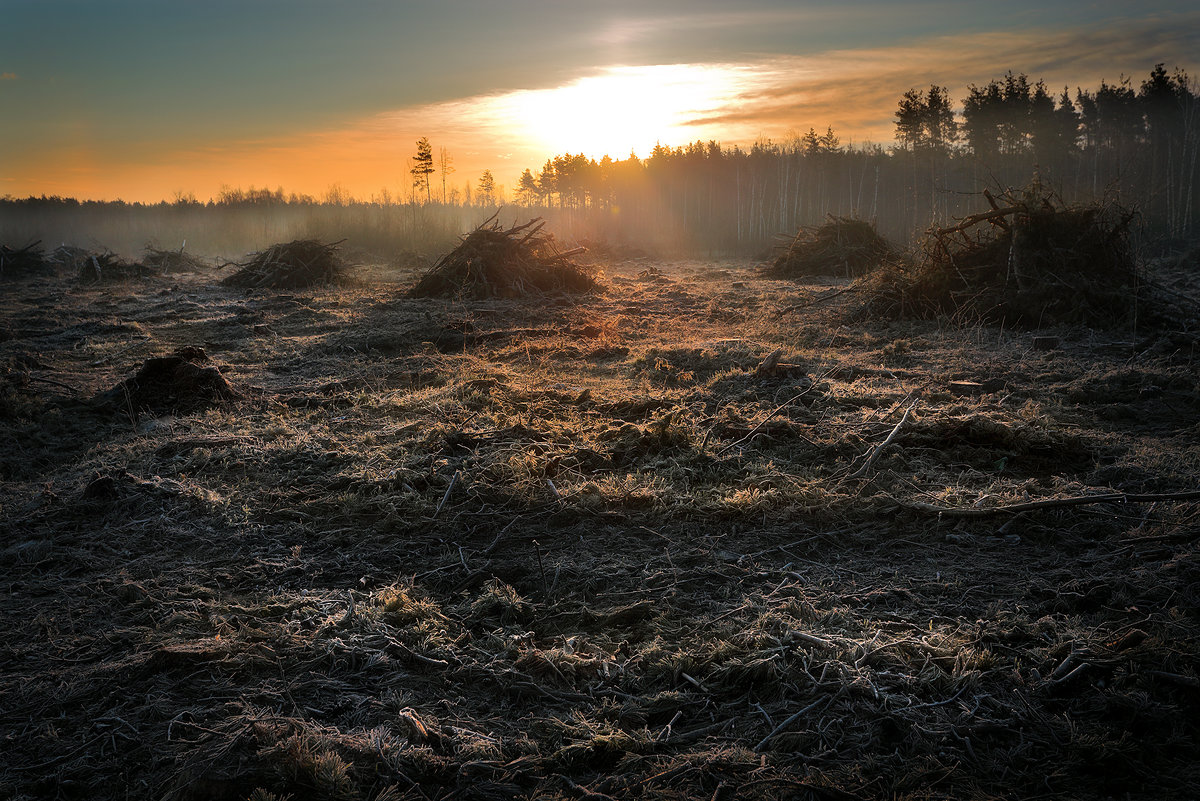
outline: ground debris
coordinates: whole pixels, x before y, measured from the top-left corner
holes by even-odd
[[[14,798],[314,798],[957,799],[1199,796],[1200,559],[1196,548],[1199,403],[1192,350],[1133,344],[1113,351],[1091,330],[1060,326],[1056,351],[1033,351],[1028,333],[927,319],[846,321],[830,301],[783,319],[761,314],[786,286],[748,265],[656,262],[654,280],[637,280],[647,263],[616,265],[609,290],[563,304],[516,298],[445,304],[399,296],[394,284],[244,297],[191,272],[162,284],[81,289],[68,280],[11,283],[0,296],[0,657],[0,785]],[[680,296],[687,293],[743,313],[721,318]],[[77,401],[114,386],[100,412]]]

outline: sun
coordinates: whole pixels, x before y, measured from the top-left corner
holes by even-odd
[[[556,88],[515,92],[496,99],[500,108],[496,109],[528,143],[556,153],[580,153],[596,159],[606,154],[618,159],[632,152],[644,157],[657,143],[679,144],[705,137],[706,119],[737,103],[745,87],[745,69],[715,65],[659,65],[634,67],[613,66],[598,75],[583,77]]]

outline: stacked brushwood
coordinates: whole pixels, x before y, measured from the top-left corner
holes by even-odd
[[[1078,324],[1099,327],[1118,327],[1134,321],[1140,281],[1128,231],[1135,214],[1110,201],[1070,207],[1035,183],[1021,193],[1009,192],[997,196],[984,192],[991,209],[964,218],[951,227],[930,230],[925,239],[922,256],[914,266],[891,265],[861,280],[868,299],[863,310],[868,314],[891,317],[930,317],[946,315],[969,321],[1005,323],[1033,327],[1056,324]]]
[[[224,286],[249,288],[297,288],[342,283],[348,278],[348,267],[337,251],[342,241],[327,244],[316,240],[297,240],[289,243],[276,244],[265,250],[252,254],[249,260],[238,265],[239,269],[221,282]]]
[[[816,228],[802,227],[764,272],[768,277],[793,278],[817,275],[843,275],[848,277],[862,275],[876,268],[882,263],[897,256],[898,250],[875,230],[875,226],[865,220],[829,215],[827,221]]]
[[[129,281],[159,274],[160,271],[151,266],[136,262],[130,262],[121,258],[112,252],[87,253],[76,261],[77,277],[81,283],[92,284]]]
[[[62,244],[47,257],[47,262],[57,269],[65,272],[78,274],[83,267],[85,261],[90,259],[91,253],[84,248]]]
[[[204,260],[196,256],[185,252],[182,246],[178,251],[172,250],[163,250],[148,244],[145,248],[142,264],[159,272],[167,273],[180,272],[197,272],[206,270],[210,266]]]
[[[542,232],[545,222],[538,218],[510,228],[501,227],[494,215],[462,238],[459,244],[424,274],[410,292],[412,297],[515,297],[552,292],[583,293],[595,290],[598,286],[592,270],[571,261],[570,257],[587,250],[583,247],[560,252],[551,234]]]
[[[0,279],[17,279],[30,277],[45,272],[47,265],[43,251],[40,247],[40,241],[36,241],[21,248],[11,248],[6,245],[0,245]]]

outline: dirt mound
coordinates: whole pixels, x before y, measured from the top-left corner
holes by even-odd
[[[1129,227],[1134,214],[1111,202],[1069,207],[1035,183],[1021,195],[1005,194],[998,200],[984,192],[993,209],[967,217],[954,226],[931,231],[924,244],[924,256],[912,270],[894,266],[864,279],[869,314],[893,317],[930,317],[944,314],[1033,327],[1054,324],[1080,324],[1098,327],[1118,327],[1131,323],[1137,315],[1139,278],[1129,238]]]
[[[201,347],[187,346],[167,356],[148,358],[136,374],[102,395],[99,400],[103,405],[149,411],[156,414],[171,412],[191,412],[242,396],[215,367],[211,365],[207,355]]]
[[[815,275],[836,275],[855,276],[864,274],[897,255],[897,249],[876,231],[871,223],[858,219],[829,215],[827,222],[816,228],[802,228],[771,264],[764,269],[765,276],[779,278],[792,278]]]
[[[342,240],[328,245],[315,240],[298,240],[288,243],[276,244],[265,250],[252,254],[249,260],[239,265],[239,269],[221,282],[223,286],[250,288],[297,288],[340,283],[347,279],[347,265],[337,252]]]
[[[142,260],[143,265],[158,272],[168,273],[175,272],[197,272],[209,269],[210,265],[202,259],[194,255],[185,253],[183,248],[177,251],[162,250],[147,244]]]
[[[554,291],[583,293],[595,290],[598,286],[592,271],[571,261],[569,257],[584,251],[583,247],[560,253],[551,234],[542,233],[545,222],[538,218],[505,230],[493,216],[462,238],[458,246],[435,264],[409,292],[411,297],[517,297]]]
[[[46,272],[47,265],[39,240],[20,248],[11,248],[6,245],[0,245],[0,280],[28,278]]]

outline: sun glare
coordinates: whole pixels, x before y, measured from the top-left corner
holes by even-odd
[[[746,69],[716,65],[660,65],[636,67],[610,67],[603,74],[581,78],[554,89],[520,91],[494,98],[495,112],[532,141],[553,152],[581,152],[596,159],[606,154],[618,159],[632,152],[644,157],[657,143],[678,144],[704,137],[706,128],[694,121],[735,105],[747,82]]]

